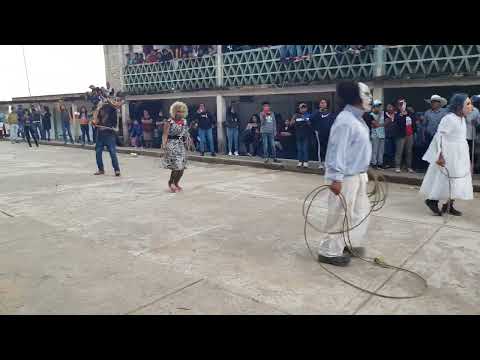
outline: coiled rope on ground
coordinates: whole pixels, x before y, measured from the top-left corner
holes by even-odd
[[[343,225],[341,230],[334,232],[330,232],[327,234],[341,234],[345,244],[352,256],[361,260],[379,267],[409,273],[419,279],[423,286],[420,292],[412,295],[399,296],[384,294],[364,288],[354,283],[343,278],[330,269],[325,265],[321,263],[318,264],[327,272],[344,283],[361,291],[378,297],[394,299],[410,299],[422,296],[428,287],[427,281],[419,274],[411,270],[398,266],[390,265],[381,257],[370,258],[361,256],[355,251],[351,243],[350,236],[350,232],[364,222],[372,213],[381,210],[385,204],[388,194],[388,184],[384,176],[369,170],[368,175],[373,181],[373,189],[367,194],[371,204],[370,209],[366,216],[355,225],[351,226],[348,214],[348,207],[345,198],[341,192],[338,196],[344,211]],[[322,185],[312,190],[305,198],[303,203],[302,212],[304,219],[304,240],[313,258],[317,261],[317,257],[312,250],[308,241],[307,230],[309,226],[319,232],[324,232],[311,223],[309,216],[310,210],[318,195],[325,191],[329,191],[329,185]]]

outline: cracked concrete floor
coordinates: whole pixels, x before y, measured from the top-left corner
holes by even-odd
[[[191,162],[186,170],[183,194],[170,194],[165,191],[169,172],[160,168],[157,158],[119,155],[123,175],[120,179],[112,176],[108,154],[104,154],[107,176],[95,178],[94,152],[77,149],[46,146],[30,149],[23,144],[0,142],[0,314],[480,314],[480,201],[458,202],[458,206],[466,214],[460,218],[451,218],[447,224],[427,211],[415,187],[390,184],[390,196],[384,209],[372,217],[369,230],[368,253],[373,256],[382,254],[387,261],[419,272],[428,280],[429,288],[423,297],[410,300],[391,300],[374,297],[347,286],[323,271],[312,259],[304,244],[301,208],[303,197],[314,187],[322,183],[322,176],[244,167]],[[419,290],[414,278],[353,260],[349,267],[336,269],[340,275],[362,286],[392,294],[403,295]],[[325,204],[321,199],[312,211],[319,222],[325,217]]]

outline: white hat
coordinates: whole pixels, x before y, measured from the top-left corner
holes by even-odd
[[[381,100],[377,99],[373,101],[373,107],[377,107],[382,105],[383,104]]]
[[[436,95],[432,95],[430,99],[425,99],[426,102],[430,104],[431,104],[432,101],[436,101],[440,102],[442,107],[446,105],[449,102],[446,99],[440,96],[435,94]]]

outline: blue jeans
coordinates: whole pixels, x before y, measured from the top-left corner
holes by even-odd
[[[234,144],[235,151],[239,152],[239,143],[238,139],[239,133],[238,128],[227,128],[228,149],[229,152],[234,152],[232,145]]]
[[[263,156],[266,160],[267,159],[269,158],[269,154],[268,149],[270,146],[271,154],[274,160],[275,158],[276,160],[276,151],[274,141],[274,135],[271,133],[262,133],[263,151]]]
[[[87,137],[88,143],[90,143],[89,126],[88,124],[85,125],[80,125],[82,136],[81,134],[82,139],[82,143],[85,144],[85,141]]]
[[[390,137],[386,137],[385,139],[384,152],[384,164],[387,165],[393,166],[394,164],[396,149],[395,143],[395,139]]]
[[[67,131],[69,136],[69,137],[72,144],[74,144],[74,141],[71,133],[70,124],[69,122],[63,122],[62,125],[62,130],[63,138],[65,145],[67,142]]]
[[[205,152],[205,148],[208,139],[209,150],[213,153],[214,151],[213,137],[212,128],[208,129],[200,129],[199,127],[200,147],[200,152]]]
[[[309,153],[308,142],[308,138],[299,136],[296,138],[297,150],[297,157],[300,163],[301,162],[308,162]]]
[[[41,124],[36,122],[34,123],[32,123],[32,129],[34,133],[38,140],[39,139],[42,137],[42,131]]]
[[[92,130],[93,143],[94,142],[96,142],[97,130],[97,128],[93,126],[91,126]]]
[[[104,146],[106,146],[111,158],[112,164],[115,171],[120,171],[118,159],[116,149],[116,135],[111,131],[107,130],[97,131],[96,154],[96,158],[97,166],[100,171],[104,171],[104,168],[102,156]]]

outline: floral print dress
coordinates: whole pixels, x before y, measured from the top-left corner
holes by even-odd
[[[168,136],[177,137],[179,138],[177,139],[168,138],[166,146],[165,151],[164,167],[171,170],[182,170],[186,168],[187,159],[186,154],[186,148],[185,144],[188,140],[189,133],[188,132],[188,128],[185,120],[183,120],[183,125],[179,122],[169,119],[168,121],[170,125],[168,135]]]

